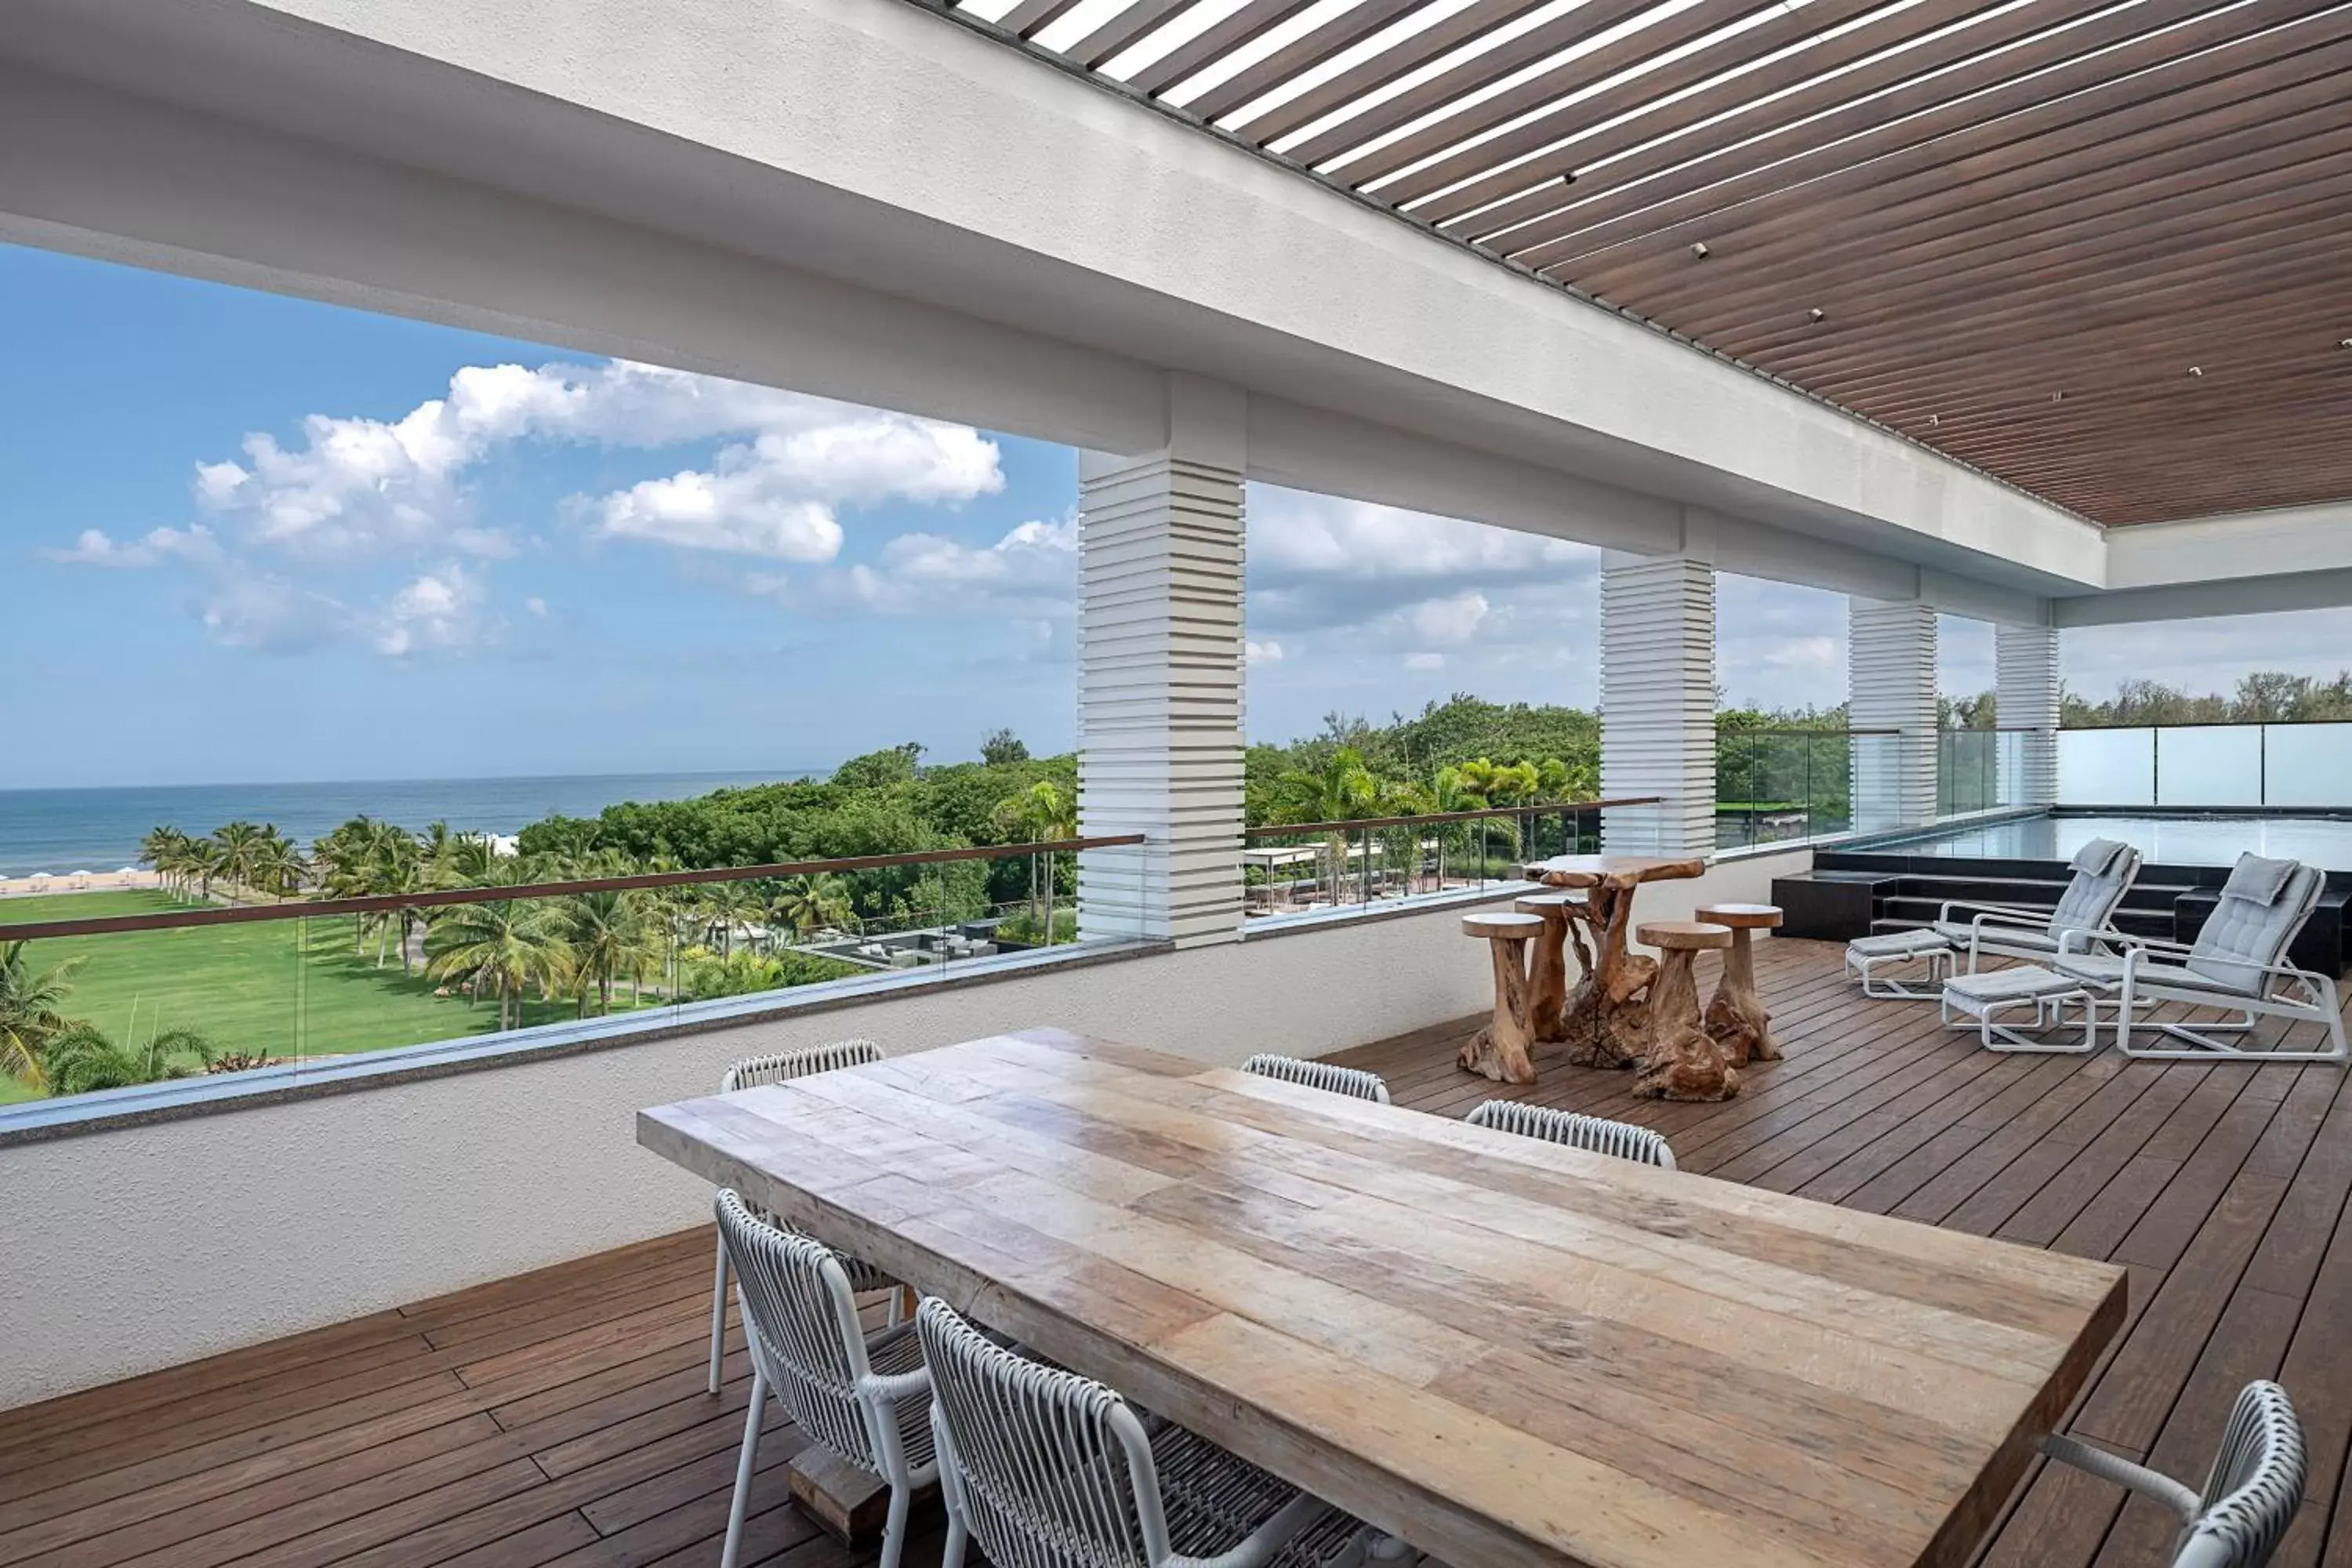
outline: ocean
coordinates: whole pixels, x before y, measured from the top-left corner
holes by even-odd
[[[42,790],[0,790],[0,878],[79,871],[107,872],[137,864],[142,838],[156,826],[170,826],[200,837],[234,819],[272,824],[302,847],[362,812],[418,831],[440,819],[460,831],[509,835],[551,814],[592,817],[612,804],[688,798],[721,788],[814,776],[830,770],[781,770],[745,773],[604,775]]]

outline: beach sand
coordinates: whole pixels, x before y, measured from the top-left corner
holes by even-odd
[[[86,891],[106,891],[158,888],[161,884],[160,874],[152,870],[134,869],[128,870],[63,873],[12,879],[0,879],[0,898],[37,895],[44,896]]]

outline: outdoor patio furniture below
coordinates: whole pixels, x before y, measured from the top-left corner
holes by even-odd
[[[1856,938],[1846,944],[1844,959],[1846,973],[1857,976],[1863,994],[1877,999],[1937,1000],[1943,978],[1949,972],[1954,955],[1949,942],[1933,930],[1915,929]],[[1881,974],[1881,971],[1912,964],[1925,964],[1927,989],[1916,988],[1903,978]]]
[[[1944,984],[1939,1001],[1939,1015],[1946,1025],[1965,1026],[1962,1016],[1974,1019],[1984,1047],[1995,1051],[2051,1054],[2087,1054],[2098,1048],[2092,994],[2082,981],[2039,966],[2023,965],[1954,975]],[[2046,1043],[1999,1020],[2000,1016],[2020,1008],[2032,1007],[2035,1036],[2063,1019],[2064,1005],[2071,1000],[2083,1007],[2083,1034],[2078,1044]]]
[[[1489,1128],[1672,1170],[1676,1167],[1667,1139],[1653,1130],[1617,1121],[1513,1100],[1488,1100],[1474,1109],[1465,1120],[1470,1125]]]
[[[1769,1033],[1769,1014],[1758,994],[1754,968],[1753,933],[1780,927],[1783,911],[1774,904],[1717,903],[1702,907],[1694,912],[1696,920],[1727,927],[1733,932],[1732,945],[1726,953],[1717,986],[1704,1013],[1705,1026],[1733,1067],[1745,1067],[1752,1060],[1778,1060],[1782,1053]]]
[[[2335,979],[2286,963],[2286,951],[2315,908],[2326,882],[2317,867],[2242,854],[2224,885],[2215,910],[2192,945],[2139,937],[2128,938],[2122,953],[2065,951],[2053,961],[2060,971],[2116,997],[2116,1044],[2126,1055],[2160,1059],[2210,1059],[2217,1057],[2274,1061],[2346,1061],[2347,1040]],[[2249,1049],[2217,1037],[2251,1035],[2265,1016],[2320,1024],[2327,1043],[2315,1050]],[[2140,1014],[2147,1005],[2170,1002],[2237,1015],[2220,1023],[2145,1025]],[[2134,1044],[2144,1026],[2178,1043],[2172,1047]]]
[[[798,1050],[743,1058],[730,1065],[721,1076],[719,1092],[723,1094],[760,1085],[782,1082],[803,1076],[881,1060],[881,1047],[871,1040],[853,1038]],[[714,1395],[720,1391],[724,1345],[725,1312],[730,1261],[723,1234],[718,1243],[711,1314],[708,1389]],[[862,1263],[845,1259],[852,1291],[862,1294],[888,1290],[887,1321],[894,1324],[901,1319],[905,1294],[895,1280]],[[759,1217],[769,1224],[781,1224],[773,1215],[759,1212]]]
[[[1633,1091],[1639,1096],[1685,1101],[1712,1101],[1732,1099],[1738,1093],[1739,1072],[1703,1026],[1694,966],[1697,952],[1729,950],[1734,932],[1723,925],[1695,921],[1644,923],[1638,931],[1638,940],[1663,953],[1648,998],[1651,1040]]]
[[[849,1465],[881,1478],[891,1492],[879,1568],[898,1568],[914,1493],[938,1479],[929,1417],[930,1381],[912,1324],[900,1323],[868,1336],[861,1331],[849,1279],[840,1256],[812,1237],[783,1230],[757,1217],[733,1190],[721,1189],[714,1205],[722,1239],[735,1265],[745,1331],[754,1373],[720,1568],[737,1568],[768,1394],[778,1398],[810,1438]]]
[[[1528,952],[1529,943],[1546,931],[1547,919],[1535,914],[1493,911],[1463,916],[1464,933],[1489,943],[1495,984],[1493,1015],[1489,1025],[1464,1045],[1457,1058],[1460,1067],[1492,1079],[1523,1085],[1537,1081],[1530,1051],[1536,1039]]]
[[[2268,1563],[2294,1519],[2305,1489],[2307,1462],[2303,1429],[2285,1391],[2273,1382],[2257,1381],[2247,1384],[2236,1399],[2218,1455],[2201,1494],[2172,1478],[2062,1434],[2045,1438],[2042,1448],[2051,1458],[2137,1492],[2176,1513],[2186,1529],[2172,1559],[2173,1568],[2261,1568]]]
[[[1391,1101],[1385,1082],[1376,1074],[1322,1062],[1270,1054],[1256,1054],[1241,1064],[1243,1072],[1385,1104]]]
[[[937,1298],[924,1299],[916,1323],[937,1386],[931,1418],[950,1521],[941,1568],[964,1568],[967,1543],[975,1538],[992,1563],[1139,1563],[1153,1568],[1346,1568],[1365,1562],[1373,1532],[1367,1526],[1171,1422],[1144,1417],[1105,1384],[1033,1361],[987,1340]]]
[[[2070,882],[2053,909],[2047,910],[1965,900],[1948,900],[1941,905],[1934,930],[1965,958],[1965,970],[1974,973],[1983,957],[1999,956],[2046,960],[2059,952],[2067,932],[2107,932],[2143,862],[2139,850],[2116,839],[2095,838],[2082,847],[2069,861]]]

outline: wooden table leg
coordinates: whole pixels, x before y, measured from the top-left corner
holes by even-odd
[[[1648,1009],[1640,999],[1657,973],[1656,960],[1629,952],[1628,940],[1634,888],[1619,888],[1605,882],[1591,888],[1580,914],[1573,906],[1567,910],[1570,920],[1591,926],[1591,946],[1589,952],[1580,933],[1576,943],[1584,972],[1565,1008],[1560,1037],[1567,1042],[1569,1061],[1576,1065],[1621,1068],[1643,1058],[1648,1047]]]
[[[1514,907],[1519,912],[1535,914],[1544,921],[1541,931],[1531,939],[1528,1016],[1534,1040],[1555,1042],[1567,1037],[1564,1015],[1568,998],[1567,947],[1573,926],[1566,904],[1581,900],[1559,894],[1543,894],[1517,900]],[[1580,956],[1584,948],[1580,937],[1577,946]]]
[[[1704,1026],[1733,1066],[1744,1066],[1752,1060],[1778,1060],[1783,1054],[1769,1032],[1769,1015],[1756,989],[1751,931],[1735,927],[1733,946],[1726,952],[1722,975],[1706,1011]]]
[[[1676,1100],[1713,1101],[1732,1099],[1738,1093],[1739,1074],[1702,1026],[1695,968],[1697,950],[1725,951],[1731,947],[1732,932],[1721,926],[1696,922],[1659,922],[1642,927],[1642,941],[1662,949],[1663,959],[1649,994],[1651,1034],[1648,1051],[1634,1087],[1636,1095]]]
[[[1527,948],[1543,925],[1536,915],[1466,916],[1465,929],[1488,940],[1494,973],[1495,998],[1493,1020],[1461,1047],[1459,1066],[1493,1080],[1525,1085],[1538,1081],[1530,1053],[1535,1037],[1529,1013],[1530,991]]]

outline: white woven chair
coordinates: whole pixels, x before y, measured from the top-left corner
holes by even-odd
[[[2043,1449],[2052,1458],[2140,1493],[2175,1511],[2184,1525],[2170,1568],[2260,1568],[2268,1563],[2296,1513],[2305,1487],[2306,1460],[2302,1429],[2284,1390],[2273,1382],[2250,1383],[2238,1396],[2218,1456],[2201,1494],[2174,1479],[2062,1435],[2044,1439]]]
[[[2053,910],[2045,910],[1966,900],[1944,901],[1933,930],[1966,958],[1964,973],[1976,973],[1985,956],[2004,956],[2045,961],[2061,952],[2070,932],[2099,933],[2121,941],[2111,930],[2115,913],[2136,879],[2143,860],[2138,849],[2116,840],[2095,839],[2081,847],[2070,863],[2071,879]]]
[[[730,1065],[722,1076],[719,1090],[722,1094],[845,1068],[869,1064],[883,1059],[880,1047],[867,1039],[847,1039],[818,1047],[746,1058]],[[718,1247],[711,1314],[708,1391],[716,1395],[721,1388],[729,1258],[722,1237]],[[855,1293],[890,1291],[887,1320],[893,1324],[901,1321],[903,1292],[898,1282],[871,1267],[853,1259],[844,1259]],[[752,1212],[768,1224],[783,1226],[776,1216],[752,1205]]]
[[[916,1325],[934,1382],[933,1436],[950,1523],[941,1568],[962,1568],[968,1542],[976,1539],[994,1568],[1333,1568],[1364,1562],[1373,1541],[1370,1528],[1177,1426],[1142,1418],[1113,1389],[1004,1350],[972,1329],[941,1300],[927,1297],[918,1308]]]
[[[1492,1100],[1481,1103],[1465,1119],[1469,1124],[1541,1139],[1571,1147],[1671,1170],[1677,1168],[1670,1146],[1663,1134],[1633,1124],[1512,1100]]]
[[[1391,1100],[1384,1080],[1370,1072],[1321,1062],[1270,1054],[1253,1055],[1241,1065],[1243,1072],[1385,1104]]]
[[[864,1333],[844,1259],[816,1240],[772,1226],[755,1215],[733,1191],[721,1189],[714,1203],[721,1240],[733,1260],[754,1376],[721,1561],[722,1568],[737,1568],[766,1397],[772,1393],[810,1439],[853,1465],[882,1479],[891,1489],[880,1568],[897,1568],[904,1548],[912,1495],[939,1475],[929,1414],[931,1383],[911,1323]]]
[[[2159,1059],[2212,1059],[2217,1057],[2265,1061],[2346,1061],[2347,1039],[2335,978],[2287,963],[2286,952],[2325,893],[2326,873],[2308,865],[2242,856],[2193,945],[2130,936],[2121,953],[2065,950],[2053,961],[2053,967],[2116,998],[2117,1045],[2126,1055]],[[2305,1050],[2247,1050],[2217,1037],[2248,1035],[2264,1016],[2318,1025],[2326,1037],[2323,1047]],[[2134,1044],[2144,1009],[2167,1001],[2236,1015],[2218,1023],[2155,1025],[2156,1033],[2179,1043],[2169,1046]],[[2069,933],[2068,949],[2091,945],[2080,933]]]

